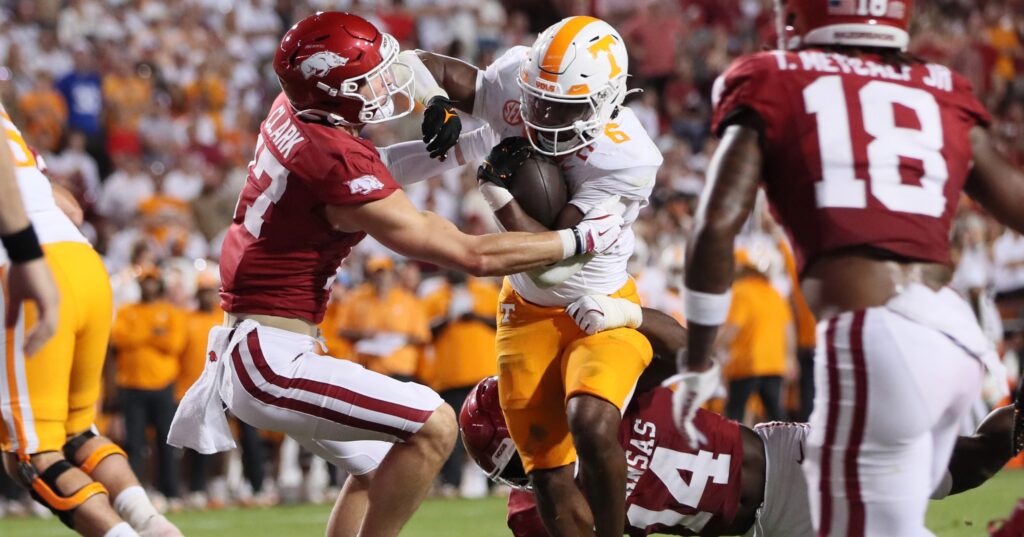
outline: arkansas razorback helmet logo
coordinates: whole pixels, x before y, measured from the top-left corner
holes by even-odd
[[[327,75],[332,68],[344,66],[348,61],[348,59],[333,52],[325,51],[316,53],[301,62],[300,68],[306,80],[314,76],[321,78]]]

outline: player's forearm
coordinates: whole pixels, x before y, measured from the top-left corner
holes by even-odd
[[[651,342],[655,355],[665,359],[674,359],[680,349],[684,349],[687,344],[687,329],[672,317],[660,311],[649,308],[643,308],[643,322],[637,330]]]
[[[746,127],[732,126],[726,130],[725,135],[709,166],[707,187],[702,195],[702,201],[696,216],[693,235],[688,247],[685,283],[688,293],[699,297],[706,296],[711,300],[730,291],[734,272],[734,239],[752,211],[756,197],[761,174],[761,155],[758,131]],[[686,363],[681,363],[679,367],[702,371],[709,366],[718,326],[702,323],[687,313],[689,341]],[[696,303],[686,309],[695,309]]]
[[[555,232],[548,231],[543,233],[522,233],[518,232],[493,234],[471,237],[470,253],[469,272],[476,276],[498,276],[518,273],[553,264],[565,258],[565,252],[562,238]]]
[[[30,224],[17,183],[13,159],[7,144],[0,144],[0,184],[0,235],[7,235],[24,229]]]
[[[419,140],[403,142],[378,148],[378,152],[394,179],[403,187],[420,182],[458,168],[469,162],[477,162],[485,157],[493,144],[493,133],[489,127],[483,127],[462,134],[452,153],[454,157],[443,160],[430,158],[425,148],[427,144]]]
[[[699,230],[691,244],[691,254],[687,262],[687,267],[694,267],[686,273],[686,287],[695,291],[715,295],[728,292],[732,283],[734,268],[733,246],[735,234],[728,230],[712,230],[706,225],[703,230]],[[708,367],[714,348],[719,326],[702,324],[688,318],[688,352],[681,357],[680,368],[701,371]]]
[[[458,59],[430,52],[418,50],[416,54],[433,77],[437,84],[447,92],[449,96],[455,103],[456,108],[468,114],[472,114],[475,100],[476,80],[478,69],[474,66]]]
[[[542,233],[550,230],[526,214],[526,213],[515,199],[514,199],[494,213],[504,229],[510,231],[537,233]]]

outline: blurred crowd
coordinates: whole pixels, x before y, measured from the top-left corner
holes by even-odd
[[[709,131],[712,81],[738,56],[774,45],[773,0],[333,0],[6,0],[0,13],[0,98],[32,147],[45,159],[51,179],[72,192],[84,209],[84,230],[106,260],[117,305],[101,427],[126,447],[135,469],[174,507],[221,505],[234,501],[263,504],[285,499],[318,499],[339,477],[290,442],[237,424],[241,450],[226,457],[203,457],[166,448],[163,440],[176,402],[203,368],[207,329],[222,321],[216,293],[220,241],[231,220],[261,119],[279,90],[269,63],[281,35],[295,21],[318,9],[341,9],[360,14],[395,36],[403,46],[447,53],[483,67],[512,45],[531,44],[537,32],[568,14],[589,13],[606,19],[624,35],[630,55],[630,87],[644,89],[628,101],[665,156],[653,198],[635,226],[639,246],[630,267],[648,304],[682,319],[681,293],[685,243],[715,140]],[[457,409],[477,380],[494,373],[494,307],[500,282],[472,278],[390,256],[382,246],[367,240],[338,272],[323,333],[330,354],[396,377],[429,384]],[[737,249],[737,285],[721,348],[727,359],[723,411],[739,420],[807,418],[809,358],[815,344],[814,320],[799,294],[791,249],[761,202]],[[1002,151],[1024,166],[1024,0],[918,0],[913,53],[964,72],[994,116],[993,131]],[[953,286],[972,300],[981,321],[1012,363],[1024,343],[1024,238],[1002,227],[965,200],[954,225],[957,270]],[[493,231],[492,217],[476,189],[475,165],[410,186],[409,195],[419,207],[437,212],[473,234]],[[465,473],[461,448],[442,473],[439,495],[487,493],[478,473]],[[419,115],[364,130],[378,146],[419,137]],[[0,505],[19,510],[14,500]]]

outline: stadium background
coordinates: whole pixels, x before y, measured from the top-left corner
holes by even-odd
[[[0,3],[0,97],[32,146],[45,158],[52,180],[72,191],[85,211],[83,228],[106,260],[120,313],[117,322],[124,331],[171,329],[173,343],[156,350],[118,347],[116,333],[109,357],[101,426],[111,437],[128,444],[143,477],[180,521],[197,520],[195,535],[211,528],[195,510],[239,505],[259,506],[330,499],[338,479],[329,468],[274,435],[251,435],[249,456],[201,461],[175,452],[159,457],[159,419],[148,415],[124,420],[134,390],[166,391],[170,406],[202,368],[206,329],[219,318],[217,311],[197,312],[215,286],[220,237],[231,219],[260,121],[279,89],[268,62],[281,35],[296,20],[318,9],[346,9],[365,16],[409,47],[444,52],[483,67],[513,44],[530,44],[538,31],[568,14],[590,13],[610,21],[625,38],[630,54],[631,87],[645,89],[628,102],[665,154],[652,202],[635,226],[641,245],[631,267],[650,305],[681,316],[681,304],[673,288],[681,269],[681,255],[714,141],[709,135],[710,86],[735,56],[766,47],[774,32],[770,0],[394,0],[390,1],[208,0],[8,0]],[[486,319],[493,310],[495,283],[442,273],[433,267],[390,258],[382,247],[367,240],[338,273],[332,305],[323,328],[331,353],[393,375],[419,379],[456,403],[475,382],[495,370]],[[1014,162],[1024,165],[1024,2],[1017,0],[917,0],[913,52],[964,72],[995,117],[996,140]],[[992,381],[1015,383],[1024,338],[1020,319],[1024,302],[1024,238],[1003,228],[965,200],[954,228],[959,264],[953,287],[976,300],[985,329],[1001,344],[1012,378]],[[767,368],[787,381],[786,413],[800,418],[798,351],[813,347],[813,323],[800,305],[783,237],[762,209],[741,238],[748,266],[772,283],[768,292],[784,298],[786,312],[761,309],[766,318],[791,317],[795,336],[770,364],[734,365],[729,375],[737,377]],[[475,165],[458,172],[429,179],[408,189],[414,202],[477,234],[491,230],[493,221],[475,187]],[[1010,473],[955,507],[939,507],[937,524],[961,525],[970,517],[976,534],[986,519],[1009,512],[1022,478]],[[500,500],[460,504],[439,500],[426,506],[423,515],[440,529],[464,512],[475,528],[501,528]],[[309,507],[272,516],[210,518],[216,524],[267,529],[282,521],[313,521],[308,534],[317,534],[327,510]],[[7,482],[0,497],[0,527],[39,535],[64,529],[11,520],[26,513],[18,490]],[[419,137],[418,115],[365,129],[377,146]],[[478,474],[469,474],[459,491],[456,463],[438,497],[487,495]],[[140,280],[162,281],[158,314],[138,315]],[[748,422],[764,411],[756,401],[745,408]],[[159,373],[140,381],[142,367]],[[140,428],[151,417],[157,427]]]

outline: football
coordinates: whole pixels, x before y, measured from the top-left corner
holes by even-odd
[[[527,214],[546,227],[550,228],[554,225],[559,214],[568,202],[568,190],[561,169],[553,160],[539,155],[533,155],[525,161],[513,175],[509,182],[509,190]]]

